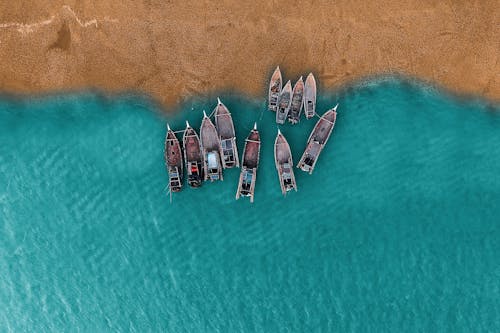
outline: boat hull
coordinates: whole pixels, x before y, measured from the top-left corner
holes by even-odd
[[[204,159],[204,181],[211,180],[209,181],[223,180],[223,169],[220,156],[220,150],[221,152],[219,137],[216,128],[209,118],[205,115],[202,121],[200,132],[201,145]]]
[[[318,159],[332,132],[335,124],[337,113],[335,107],[321,116],[312,131],[307,142],[307,144],[303,154],[297,166],[300,169],[311,174],[313,172]]]
[[[297,187],[293,170],[293,161],[290,147],[285,137],[279,131],[275,141],[274,149],[275,165],[278,173],[278,177],[282,194],[285,195],[290,191],[293,190],[297,191]]]
[[[182,153],[179,141],[172,130],[168,129],[165,142],[165,157],[166,165],[169,177],[169,187],[171,192],[178,192],[182,189],[183,175],[183,162]]]
[[[278,98],[282,89],[282,77],[281,72],[278,66],[275,70],[271,78],[269,86],[268,101],[268,109],[271,111],[277,111]]]
[[[236,200],[243,196],[250,197],[250,202],[254,202],[254,193],[260,154],[260,133],[254,128],[250,133],[245,142],[242,161],[242,166],[240,174],[236,196]]]
[[[291,84],[289,80],[281,92],[279,97],[278,104],[278,108],[276,114],[276,123],[280,124],[284,124],[285,120],[287,119],[288,113],[290,109],[292,98],[291,100],[292,91]]]
[[[214,111],[215,117],[215,126],[217,130],[219,136],[220,148],[220,154],[222,162],[223,168],[239,167],[239,158],[234,127],[234,125],[231,114],[225,105],[218,99],[218,105]]]
[[[294,86],[293,90],[292,99],[290,107],[290,111],[288,113],[288,121],[293,124],[299,123],[303,107],[304,103],[303,104],[304,90],[304,83],[301,77]]]
[[[314,117],[316,110],[316,97],[317,91],[316,82],[313,74],[311,72],[305,81],[304,92],[303,102],[304,106],[304,112],[307,119]]]
[[[195,130],[191,127],[187,127],[184,133],[183,139],[184,153],[184,158],[186,165],[187,177],[189,186],[196,188],[201,186],[204,178],[203,169],[204,160],[200,142],[199,138]]]

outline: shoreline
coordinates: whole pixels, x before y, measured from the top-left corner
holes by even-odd
[[[216,90],[201,94],[186,96],[173,105],[166,105],[157,100],[151,95],[145,92],[130,90],[111,92],[95,88],[88,88],[80,90],[74,90],[54,91],[46,93],[10,93],[0,91],[0,101],[24,102],[43,101],[54,99],[65,99],[70,100],[74,98],[85,97],[116,101],[131,101],[149,110],[164,116],[177,116],[191,107],[190,105],[202,106],[207,110],[216,105],[216,98],[239,98],[267,106],[267,94],[252,95],[237,89]],[[373,75],[357,80],[351,80],[334,89],[326,89],[319,84],[318,99],[329,99],[351,93],[350,91],[370,87],[377,88],[377,85],[387,83],[406,84],[415,89],[431,91],[459,103],[477,102],[486,106],[494,111],[500,112],[500,100],[495,100],[479,95],[459,93],[434,83],[396,73],[387,73],[379,75]]]
[[[134,88],[110,90],[100,87],[85,87],[70,89],[56,89],[44,91],[12,91],[0,90],[0,98],[15,99],[43,99],[61,96],[88,94],[112,99],[125,97],[137,97],[141,99],[147,100],[163,113],[177,112],[181,105],[193,100],[202,100],[216,97],[221,94],[240,95],[255,99],[267,100],[267,81],[261,92],[253,94],[236,88],[228,89],[215,89],[189,95],[179,96],[175,102],[162,102],[153,94],[149,92]],[[478,93],[446,86],[438,82],[427,80],[414,76],[410,76],[400,72],[390,71],[377,74],[370,74],[357,78],[353,78],[334,86],[326,87],[320,82],[318,82],[318,93],[324,92],[330,94],[353,88],[394,80],[428,88],[438,91],[443,94],[459,100],[481,100],[482,102],[495,105],[500,104],[500,96],[487,96]],[[289,78],[284,75],[284,80]]]

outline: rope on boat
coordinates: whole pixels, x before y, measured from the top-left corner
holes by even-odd
[[[173,131],[174,134],[183,133],[185,132],[185,128],[184,130]],[[214,108],[214,109],[210,115],[207,117],[211,118],[212,118],[212,117],[216,111],[217,108]]]
[[[262,108],[260,116],[258,120],[259,122],[259,124],[262,120],[264,112],[264,108]]]
[[[335,123],[330,121],[322,116],[320,116],[316,113],[315,112],[315,116],[319,118],[320,119],[322,119],[327,122],[333,125],[335,125]]]
[[[212,117],[216,111],[217,110],[217,106],[208,117],[208,118],[212,118]]]
[[[170,184],[168,184],[164,190],[168,190],[167,191],[166,195],[170,197],[170,203],[172,203],[172,192],[170,188]]]

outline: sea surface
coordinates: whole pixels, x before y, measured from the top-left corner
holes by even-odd
[[[167,120],[171,127],[181,131],[187,118],[196,128],[201,124],[202,110],[213,111],[217,95],[186,101],[173,116],[167,117],[144,97],[129,95],[107,97],[95,92],[31,98],[0,97],[0,332],[105,332],[109,331],[166,332],[500,332],[500,106],[474,98],[458,98],[412,80],[387,78],[347,86],[327,94],[320,88],[319,113],[340,102],[336,127],[312,175],[296,170],[299,191],[282,198],[273,159],[273,144],[277,129],[273,114],[265,110],[265,101],[229,92],[219,94],[234,116],[240,154],[248,132],[257,121],[263,142],[254,205],[245,198],[235,201],[239,170],[226,170],[223,183],[206,183],[198,190],[185,187],[181,193],[168,194],[163,149]],[[297,162],[315,121],[303,119],[298,126],[281,126]]]

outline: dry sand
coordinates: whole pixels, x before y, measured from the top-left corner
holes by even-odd
[[[18,93],[47,92],[93,88],[114,92],[132,89],[147,93],[168,106],[186,97],[229,88],[260,96],[265,95],[268,77],[278,63],[287,78],[296,79],[301,74],[314,71],[321,86],[334,88],[347,82],[370,75],[388,72],[399,72],[433,82],[454,92],[479,95],[498,101],[500,97],[500,6],[498,1],[424,1],[418,0],[396,1],[260,1],[247,2],[231,1],[184,1],[170,0],[118,1],[58,0],[28,1],[0,1],[0,91]]]

